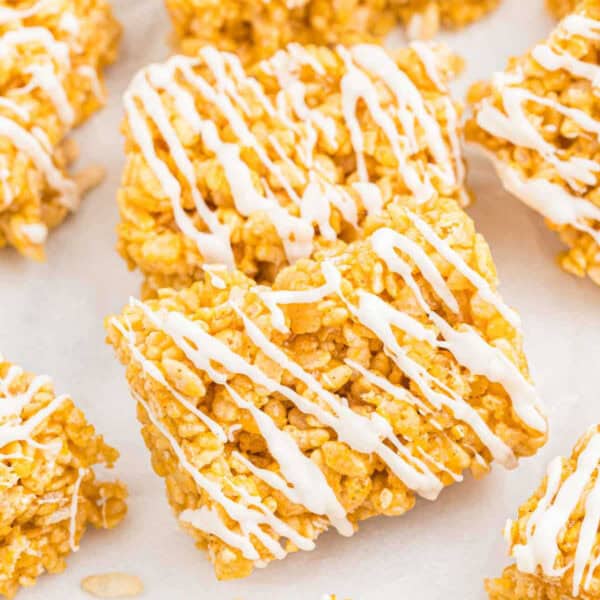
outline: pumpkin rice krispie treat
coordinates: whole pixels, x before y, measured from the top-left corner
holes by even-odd
[[[89,524],[99,528],[112,528],[122,520],[126,511],[126,487],[120,482],[99,482],[93,470],[96,465],[112,466],[118,457],[118,452],[106,444],[67,395],[55,395],[51,380],[46,376],[34,376],[0,357],[0,596],[11,598],[20,586],[31,586],[43,572],[56,573],[65,570],[67,554],[78,550],[80,541]]]
[[[594,426],[579,440],[569,458],[557,457],[549,465],[543,482],[530,499],[520,507],[516,521],[509,520],[505,528],[505,535],[515,564],[506,568],[500,578],[486,581],[486,588],[492,600],[530,599],[535,600],[568,600],[573,599],[592,600],[600,598],[600,426]]]
[[[475,115],[466,128],[467,138],[481,145],[491,157],[506,189],[545,217],[550,227],[557,231],[568,248],[560,258],[560,265],[577,276],[587,276],[600,285],[600,101],[598,90],[600,71],[600,1],[584,0],[576,11],[562,21],[547,41],[538,45],[525,56],[511,60],[505,72],[497,74],[489,83],[475,85],[469,92]]]
[[[211,44],[222,50],[237,52],[245,63],[268,57],[291,42],[306,44],[318,44],[355,43],[361,41],[381,41],[397,23],[404,23],[410,36],[417,38],[431,38],[441,26],[461,27],[479,18],[497,6],[500,0],[221,0],[165,0],[172,18],[176,35],[184,52],[195,53],[202,45]]]
[[[72,129],[101,107],[104,102],[104,90],[101,78],[101,68],[114,60],[120,28],[112,16],[110,6],[103,0],[0,0],[0,247],[11,245],[28,257],[39,260],[44,258],[44,244],[49,229],[57,225],[71,212],[77,208],[82,193],[99,182],[102,174],[98,168],[90,168],[72,178],[67,175],[66,166],[78,156],[76,146],[67,136]]]
[[[145,297],[164,287],[183,287],[202,277],[205,264],[235,266],[258,281],[271,281],[281,267],[311,255],[316,247],[333,246],[359,238],[365,218],[382,210],[395,195],[424,202],[440,197],[452,197],[466,202],[459,124],[460,107],[449,97],[445,82],[461,65],[460,60],[441,47],[419,43],[391,55],[379,46],[365,44],[332,49],[292,44],[269,59],[245,71],[236,56],[206,45],[194,59],[176,55],[163,64],[150,65],[136,76],[125,96],[126,163],[119,198],[118,250],[132,268],[137,266],[146,277]]]
[[[486,243],[475,231],[472,222],[453,199],[444,198],[420,204],[413,198],[392,203],[380,217],[369,219],[362,239],[343,248],[321,250],[314,259],[303,259],[279,272],[272,286],[259,286],[239,271],[213,271],[185,290],[162,289],[155,300],[132,300],[120,316],[107,319],[108,338],[124,365],[155,472],[165,479],[168,499],[181,524],[207,552],[219,579],[244,577],[257,567],[296,551],[313,549],[317,535],[331,526],[344,536],[352,535],[361,520],[377,515],[398,516],[413,508],[417,495],[433,501],[445,486],[462,480],[464,470],[483,476],[494,460],[511,469],[519,457],[532,455],[546,440],[546,421],[529,376],[522,348],[519,318],[497,294],[495,269]]]

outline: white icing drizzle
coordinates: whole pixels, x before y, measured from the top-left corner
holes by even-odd
[[[72,180],[67,179],[55,165],[51,157],[32,134],[15,122],[5,117],[0,116],[0,135],[8,137],[15,147],[29,156],[37,168],[43,173],[51,187],[57,190],[60,194],[61,203],[70,209],[74,210],[78,204],[78,197],[76,185]]]
[[[465,276],[465,277],[477,290],[479,295],[487,302],[494,306],[499,313],[507,322],[517,329],[519,329],[521,324],[518,314],[505,304],[496,292],[492,290],[490,285],[482,276],[469,266],[464,260],[447,242],[437,235],[430,225],[408,209],[406,213],[424,238],[439,254]]]
[[[75,116],[73,108],[69,102],[60,76],[56,73],[53,64],[34,64],[25,68],[23,72],[31,76],[29,83],[21,88],[12,91],[16,94],[28,94],[37,88],[41,89],[48,97],[54,106],[58,116],[67,129],[72,126]]]
[[[179,402],[185,408],[201,420],[216,437],[223,443],[226,441],[227,437],[221,426],[185,398],[186,397],[168,383],[161,370],[151,361],[147,359],[135,344],[135,335],[132,329],[123,327],[119,321],[114,318],[111,322],[123,336],[127,343],[133,359],[139,364],[145,374],[167,389]]]
[[[600,231],[588,224],[589,221],[600,221],[600,209],[591,202],[568,192],[562,185],[540,178],[526,179],[514,168],[494,158],[494,165],[506,189],[530,207],[557,225],[568,225],[591,236],[600,245]]]
[[[557,225],[570,226],[591,236],[596,243],[600,243],[600,208],[584,197],[586,189],[597,187],[600,166],[596,161],[576,156],[566,159],[561,157],[561,150],[545,140],[542,126],[537,126],[529,117],[523,106],[528,102],[547,107],[574,122],[586,133],[600,140],[600,122],[584,111],[568,107],[553,98],[539,96],[520,86],[523,81],[522,73],[516,72],[497,75],[494,79],[495,89],[500,92],[504,111],[500,110],[485,100],[478,109],[476,121],[483,130],[514,145],[534,150],[549,164],[564,181],[565,186],[545,179],[526,179],[512,166],[493,157],[494,163],[506,189],[532,208]],[[600,66],[575,57],[556,42],[576,35],[595,41],[600,40],[600,22],[581,14],[571,14],[561,22],[548,42],[534,47],[532,57],[547,71],[565,70],[575,78],[589,81],[596,90],[600,87]]]
[[[26,107],[20,105],[8,98],[0,97],[0,106],[8,109],[16,114],[19,118],[25,122],[28,122],[30,118],[29,112]]]
[[[76,552],[79,550],[79,546],[75,543],[76,531],[76,522],[78,507],[80,486],[84,477],[89,470],[85,468],[78,468],[78,476],[75,482],[72,495],[70,507],[69,530],[69,544],[72,552]]]
[[[30,7],[26,9],[16,9],[5,6],[0,7],[0,25],[4,25],[10,22],[28,18],[34,16],[49,4],[51,0],[39,0]]]
[[[134,397],[145,410],[151,422],[167,440],[176,456],[182,469],[189,473],[195,482],[215,503],[219,504],[230,518],[238,523],[240,533],[235,532],[225,525],[215,508],[201,507],[197,509],[184,511],[179,515],[183,521],[207,533],[217,536],[226,543],[240,550],[247,559],[255,561],[259,560],[260,556],[250,537],[252,535],[265,545],[277,558],[283,558],[286,554],[278,542],[260,527],[268,524],[279,536],[292,540],[300,549],[311,550],[315,547],[312,541],[298,534],[295,530],[279,519],[256,497],[248,495],[242,488],[229,484],[241,497],[241,501],[235,501],[228,497],[218,483],[202,474],[187,458],[183,449],[166,427],[158,418],[147,403],[141,397]]]
[[[396,253],[396,249],[400,249],[413,259],[425,279],[435,291],[454,312],[458,314],[458,305],[451,291],[437,270],[434,264],[420,247],[406,237],[388,228],[383,228],[376,231],[371,238],[372,247],[389,269],[401,276],[413,292],[421,307],[445,338],[445,342],[441,342],[431,335],[426,335],[434,346],[446,349],[452,353],[458,362],[475,374],[481,375],[502,385],[511,398],[513,408],[521,420],[529,426],[539,431],[545,431],[547,425],[542,415],[543,410],[533,385],[526,380],[517,367],[499,349],[492,346],[485,340],[470,326],[463,324],[461,330],[456,330],[442,317],[431,309],[413,276],[411,267]],[[480,292],[483,283],[476,278],[475,286]],[[461,261],[454,261],[461,266],[460,272],[468,276]],[[489,291],[489,286],[485,281],[484,291]],[[423,230],[424,220],[418,229]],[[412,215],[413,223],[417,215]]]
[[[593,186],[597,180],[596,174],[600,169],[600,165],[595,161],[574,156],[566,160],[560,158],[558,148],[547,142],[527,115],[523,108],[525,102],[530,101],[549,107],[570,118],[584,129],[598,135],[600,131],[600,124],[582,111],[565,107],[557,101],[534,94],[523,88],[503,86],[501,90],[504,112],[487,102],[482,104],[477,114],[477,124],[484,130],[492,135],[506,140],[515,145],[536,151],[555,168],[557,172],[573,189],[581,189],[580,182]]]
[[[5,375],[0,378],[0,448],[17,441],[24,442],[33,447],[43,450],[56,450],[55,444],[43,445],[34,440],[32,436],[37,427],[55,412],[70,396],[64,395],[57,396],[33,415],[24,420],[21,415],[24,408],[32,402],[35,396],[42,388],[50,383],[50,379],[45,376],[38,376],[32,379],[26,390],[18,394],[12,393],[9,388],[24,373],[18,366],[11,366]]]
[[[434,49],[435,45],[431,42],[426,42],[419,40],[415,40],[411,42],[410,46],[417,54],[422,63],[426,73],[429,78],[439,91],[447,91],[447,86],[440,76],[437,58]]]
[[[106,100],[106,96],[99,77],[98,71],[89,65],[80,65],[77,69],[77,73],[88,79],[90,82],[91,90],[95,97],[102,103]]]
[[[555,71],[560,69],[564,69],[576,77],[591,81],[594,87],[600,87],[600,66],[595,64],[579,60],[567,52],[552,48],[550,45],[541,44],[532,49],[532,55],[539,64],[545,69],[549,71]]]
[[[578,35],[588,39],[597,41],[600,40],[600,25],[598,21],[581,14],[570,14],[559,24],[559,30],[561,30],[568,35]]]
[[[578,458],[575,470],[563,479],[564,463],[562,457],[556,457],[548,466],[545,492],[528,520],[523,543],[514,545],[511,552],[517,563],[518,569],[525,573],[534,573],[539,566],[548,577],[559,577],[572,567],[573,571],[572,595],[577,598],[582,590],[589,591],[594,571],[600,563],[596,539],[600,525],[600,479],[598,469],[600,462],[600,434],[594,430]],[[556,561],[561,553],[558,540],[561,533],[568,524],[570,516],[582,500],[586,493],[583,517],[578,537],[574,560],[561,568],[556,567]],[[595,481],[591,484],[593,475],[597,475]]]
[[[280,89],[273,104],[260,83],[245,73],[237,57],[208,46],[202,49],[198,58],[173,57],[163,64],[151,65],[135,77],[124,99],[132,135],[170,203],[177,227],[194,242],[207,261],[234,266],[228,228],[220,222],[200,193],[190,155],[173,124],[165,107],[165,101],[202,141],[222,167],[237,211],[245,217],[263,210],[275,227],[290,263],[312,254],[315,225],[324,239],[333,240],[337,236],[330,222],[331,208],[335,206],[349,225],[357,227],[361,204],[370,215],[382,209],[381,192],[370,179],[365,160],[363,134],[356,112],[356,104],[362,99],[388,140],[407,186],[423,201],[435,194],[430,178],[435,175],[444,185],[455,187],[462,183],[462,164],[457,154],[455,109],[450,101],[447,106],[447,118],[451,131],[447,142],[431,110],[409,77],[378,46],[364,45],[336,49],[347,69],[340,84],[341,104],[356,156],[360,182],[356,184],[357,199],[341,186],[332,181],[315,153],[317,141],[321,135],[325,144],[335,150],[339,146],[336,122],[319,110],[308,108],[306,101],[306,86],[300,78],[301,67],[308,66],[319,75],[325,75],[323,67],[314,56],[296,43],[260,64],[263,71],[276,79]],[[252,96],[266,114],[289,127],[298,138],[294,148],[308,172],[306,176],[273,134],[262,142],[250,129],[245,118],[249,113],[248,95]],[[201,117],[193,92],[219,112],[237,138],[235,142],[224,142],[213,122]],[[427,147],[434,159],[422,176],[409,161],[415,153],[423,151],[416,141],[415,123],[423,130]],[[241,148],[251,148],[269,174],[258,183],[240,154]],[[201,231],[181,205],[182,188],[178,174],[182,176],[198,214],[208,231]],[[177,170],[177,174],[159,157],[148,121],[153,123],[166,144]],[[383,109],[377,85],[381,81],[395,96],[398,106]],[[204,64],[214,78],[214,84],[198,74],[195,67]],[[295,173],[303,189],[298,190],[286,173]],[[290,214],[292,205],[299,207],[299,218]],[[277,196],[268,183],[281,188]],[[394,119],[398,119],[404,131],[402,136]],[[272,160],[266,142],[278,160]]]

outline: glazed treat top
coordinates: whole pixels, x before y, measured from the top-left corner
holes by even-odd
[[[110,528],[120,522],[126,511],[125,501],[126,488],[120,482],[102,483],[95,480],[94,465],[101,464],[111,467],[118,457],[118,452],[106,444],[67,395],[55,395],[50,377],[35,376],[0,357],[0,594],[11,598],[19,586],[32,584],[43,571],[60,572],[65,566],[65,555],[78,550],[81,538],[89,522],[97,527]]]
[[[158,189],[155,193],[158,202],[150,213],[169,212],[173,221],[161,218],[159,222],[193,240],[197,250],[209,262],[232,266],[244,260],[244,248],[238,249],[241,223],[264,214],[275,229],[288,263],[310,255],[317,239],[326,243],[356,237],[366,216],[377,212],[396,195],[412,195],[424,203],[441,194],[462,196],[463,166],[459,147],[457,110],[446,94],[445,79],[456,61],[437,48],[418,43],[394,57],[375,45],[339,46],[334,50],[293,44],[246,72],[236,56],[204,46],[197,58],[175,57],[161,65],[152,65],[137,75],[125,97],[128,151],[140,151]],[[170,206],[165,210],[164,197]]]
[[[50,191],[46,200],[60,205],[66,210],[73,210],[78,206],[80,192],[75,182],[64,174],[64,163],[69,161],[56,150],[67,133],[104,102],[104,93],[97,69],[110,59],[118,27],[110,16],[106,5],[72,0],[42,0],[32,3],[19,2],[0,7],[0,179],[0,212],[16,213],[23,210],[23,223],[16,234],[9,223],[10,235],[26,237],[33,246],[43,244],[47,233],[47,227],[54,218],[38,214],[40,207],[31,200],[37,189]],[[19,177],[26,167],[39,173],[38,179]],[[9,239],[18,246],[28,246]],[[39,178],[44,182],[37,185]]]
[[[495,164],[507,189],[558,226],[569,226],[592,237],[596,244],[600,243],[600,209],[596,193],[600,168],[598,157],[600,153],[600,100],[596,89],[600,83],[600,9],[595,2],[583,2],[579,12],[569,15],[560,23],[548,41],[535,46],[529,56],[513,61],[505,73],[496,75],[492,82],[492,93],[477,106],[476,123],[485,133],[529,152],[509,154],[502,150],[501,143],[487,142],[486,147],[496,154]]]
[[[540,403],[521,360],[518,316],[499,298],[487,271],[485,278],[439,229],[441,222],[454,223],[451,234],[468,247],[472,226],[453,201],[423,214],[419,206],[392,209],[393,214],[363,241],[353,243],[339,254],[321,256],[319,261],[300,261],[279,274],[273,288],[257,287],[238,273],[213,270],[204,285],[198,284],[178,295],[165,290],[163,299],[143,303],[134,300],[122,317],[108,321],[110,340],[123,351],[141,377],[133,379],[133,391],[155,429],[166,438],[181,467],[202,491],[203,505],[185,507],[179,518],[200,530],[217,537],[253,562],[263,558],[252,539],[255,535],[275,558],[285,553],[275,540],[289,537],[298,548],[309,549],[313,543],[289,528],[286,518],[271,512],[260,497],[249,497],[236,487],[232,494],[228,480],[235,480],[236,464],[314,515],[322,515],[343,534],[349,534],[360,510],[346,508],[338,491],[297,444],[290,431],[261,408],[270,399],[282,403],[282,411],[298,411],[327,433],[328,445],[347,455],[346,463],[361,465],[365,472],[388,471],[412,494],[435,500],[444,485],[462,479],[461,471],[473,461],[485,465],[494,460],[510,468],[516,465],[516,456],[533,453],[545,438],[546,424]],[[206,477],[212,470],[197,469],[178,439],[178,425],[173,428],[159,415],[178,413],[151,400],[164,398],[163,389],[192,420],[198,419],[223,447],[231,463],[224,468],[215,457],[215,472],[234,471],[220,483]],[[215,403],[226,396],[240,414],[248,413],[267,450],[264,459],[242,451],[221,421]],[[305,345],[324,355],[324,364],[308,362],[298,350]],[[265,524],[274,529],[274,540],[260,528]]]
[[[562,578],[570,587],[574,598],[598,588],[595,572],[600,563],[600,548],[598,541],[600,526],[600,431],[596,426],[591,428],[579,442],[570,458],[557,457],[549,464],[545,481],[537,492],[519,511],[519,518],[516,522],[508,521],[506,532],[518,570],[523,573],[538,573],[548,578]]]

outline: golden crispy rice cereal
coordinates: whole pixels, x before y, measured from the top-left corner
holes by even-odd
[[[481,18],[499,5],[500,0],[389,0],[392,10],[407,27],[407,34],[414,39],[430,39],[436,34],[441,26],[448,28],[458,28],[463,27]]]
[[[131,268],[138,267],[146,277],[144,296],[155,294],[161,287],[183,287],[202,277],[205,264],[233,265],[258,281],[272,281],[281,267],[310,255],[316,247],[330,247],[358,238],[366,215],[378,213],[395,196],[429,199],[444,195],[466,201],[463,161],[459,141],[460,107],[450,98],[445,84],[462,62],[440,46],[419,43],[391,55],[379,46],[365,44],[332,49],[294,45],[245,71],[236,56],[205,46],[194,59],[176,55],[164,64],[148,66],[135,77],[125,97],[126,118],[124,125],[127,159],[118,201],[122,220],[118,227],[118,249]]]
[[[181,291],[166,289],[144,303],[134,299],[120,316],[107,319],[108,339],[124,366],[155,472],[165,480],[168,499],[181,524],[207,552],[219,579],[245,577],[257,566],[299,550],[311,550],[319,534],[331,525],[344,535],[351,535],[362,519],[377,515],[399,516],[412,508],[418,495],[433,501],[444,487],[461,480],[466,469],[483,476],[495,460],[512,469],[520,456],[532,455],[546,440],[546,421],[528,375],[517,315],[497,296],[495,270],[486,242],[476,233],[472,222],[453,199],[439,199],[421,204],[411,198],[391,203],[383,214],[366,222],[363,239],[340,249],[326,249],[279,272],[272,287],[258,286],[239,271],[212,270],[200,281]]]
[[[65,169],[77,156],[77,146],[67,136],[71,130],[103,105],[104,97],[101,68],[114,60],[120,29],[112,14],[109,4],[103,0],[46,0],[37,2],[20,0],[0,0],[0,248],[10,244],[27,257],[39,260],[44,259],[44,244],[49,229],[59,224],[72,211],[76,209],[83,192],[100,182],[103,173],[96,168],[85,170],[70,179]]]
[[[466,126],[467,139],[481,145],[492,159],[506,189],[544,216],[549,226],[558,232],[568,248],[560,257],[560,263],[564,269],[580,277],[588,276],[600,286],[600,188],[598,184],[600,173],[600,97],[598,90],[600,71],[600,1],[584,0],[576,11],[568,16],[560,23],[547,41],[538,45],[526,55],[511,60],[504,73],[498,73],[490,82],[477,84],[470,90],[469,96],[475,115]]]
[[[112,528],[122,520],[126,512],[126,487],[120,482],[103,482],[96,480],[94,465],[112,466],[118,457],[118,452],[106,444],[68,395],[55,395],[50,377],[34,376],[0,357],[0,594],[11,599],[20,586],[31,586],[42,572],[57,573],[64,571],[68,552],[78,551],[80,541],[88,525],[100,528]]]
[[[600,598],[600,459],[600,426],[594,426],[587,431],[577,443],[570,457],[557,457],[549,464],[545,478],[530,499],[520,507],[516,521],[509,520],[505,528],[505,535],[515,564],[506,568],[500,578],[487,580],[485,585],[491,600],[529,599],[534,600],[594,600]]]
[[[441,25],[448,27],[461,27],[481,17],[498,5],[499,0],[338,0],[334,2],[330,0],[225,0],[218,2],[211,0],[166,0],[182,50],[194,54],[203,45],[210,44],[227,51],[237,52],[245,63],[268,57],[291,42],[306,44],[352,44],[360,41],[379,42],[399,22],[405,23],[412,38],[425,39],[433,37]]]
[[[581,0],[546,0],[548,8],[552,14],[558,18],[562,18],[574,10]]]

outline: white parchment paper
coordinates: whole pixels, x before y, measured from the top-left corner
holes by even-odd
[[[245,581],[218,584],[207,561],[183,532],[179,531],[166,503],[162,482],[152,472],[126,388],[123,371],[104,342],[103,317],[119,310],[139,288],[139,276],[129,273],[114,250],[117,213],[115,198],[123,160],[119,124],[122,116],[121,95],[134,72],[144,64],[167,57],[168,21],[160,0],[115,0],[116,10],[126,29],[120,61],[109,73],[110,105],[79,132],[83,163],[104,163],[108,168],[108,179],[84,201],[80,212],[50,236],[47,264],[33,264],[11,251],[0,251],[0,352],[32,371],[53,375],[58,392],[70,392],[101,432],[122,452],[116,472],[130,486],[130,516],[113,532],[89,532],[63,575],[42,577],[34,588],[20,592],[22,600],[76,600],[88,597],[79,588],[79,581],[87,575],[116,569],[140,575],[146,584],[145,598],[156,600],[318,600],[326,592],[354,600],[448,599],[453,600],[483,600],[482,578],[500,573],[507,561],[501,533],[504,522],[537,485],[551,456],[569,451],[576,438],[591,424],[600,421],[600,288],[562,273],[553,262],[560,245],[538,217],[502,190],[488,162],[470,155],[470,182],[479,199],[469,212],[490,243],[501,276],[503,296],[522,313],[531,368],[551,415],[551,441],[536,458],[523,461],[519,469],[510,473],[497,469],[483,481],[468,480],[445,491],[437,503],[422,502],[404,518],[379,518],[364,523],[355,538],[345,539],[332,532],[324,535],[313,553],[300,553],[257,573]],[[467,72],[454,88],[461,94],[469,83],[503,67],[508,56],[522,52],[547,34],[552,24],[540,0],[505,0],[501,9],[484,21],[444,39],[468,59]],[[399,34],[392,43],[403,43]]]

